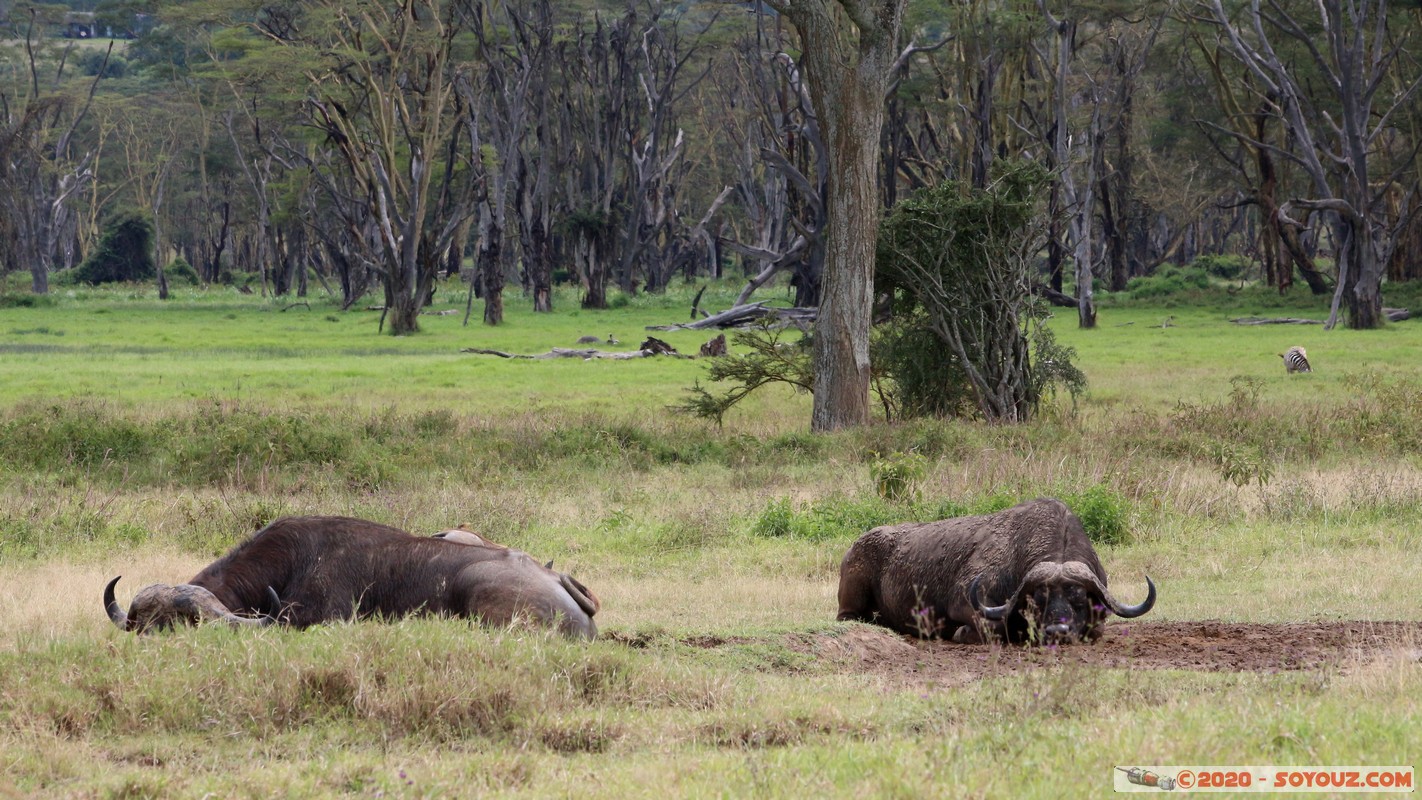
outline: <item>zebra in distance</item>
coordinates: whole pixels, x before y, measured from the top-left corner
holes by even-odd
[[[1278,354],[1283,360],[1287,375],[1299,372],[1311,373],[1311,367],[1306,354],[1305,348],[1301,346],[1293,346],[1283,353]]]

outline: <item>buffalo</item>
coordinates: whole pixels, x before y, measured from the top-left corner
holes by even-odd
[[[1079,519],[1060,500],[1042,497],[993,514],[876,527],[859,537],[841,562],[838,619],[872,622],[919,638],[949,638],[962,643],[993,639],[1016,643],[1064,643],[1097,638],[1109,613],[1130,619],[1147,613],[1156,601],[1156,587],[1147,575],[1147,599],[1135,606],[1121,604],[1107,588],[1107,578]],[[999,600],[998,605],[986,605],[984,595]]]
[[[267,625],[275,622],[300,628],[340,619],[403,616],[421,614],[465,617],[500,626],[523,620],[553,627],[568,637],[590,639],[597,635],[593,617],[601,606],[595,595],[577,580],[537,563],[528,555],[464,531],[459,541],[417,536],[386,525],[350,517],[314,516],[278,518],[180,586],[155,585],[138,592],[126,613],[114,599],[115,577],[104,590],[104,606],[112,621],[122,629],[137,631],[215,620],[234,625]]]

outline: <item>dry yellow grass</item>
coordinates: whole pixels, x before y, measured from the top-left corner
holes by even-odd
[[[57,562],[19,567],[6,565],[0,568],[0,648],[13,647],[19,641],[35,642],[50,639],[62,639],[78,634],[94,634],[112,626],[103,611],[102,588],[114,576],[123,575],[115,592],[121,605],[141,587],[154,583],[179,583],[189,578],[205,566],[205,562],[191,554],[144,550],[124,554],[103,560],[78,564]]]

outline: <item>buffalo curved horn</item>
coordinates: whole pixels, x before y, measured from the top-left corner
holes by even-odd
[[[266,588],[267,599],[272,610],[262,616],[264,626],[277,622],[281,612],[282,606],[280,598],[274,588],[269,585]]]
[[[1110,592],[1103,589],[1103,598],[1107,606],[1118,616],[1124,618],[1133,618],[1141,616],[1151,610],[1156,601],[1157,593],[1156,586],[1147,574],[1145,578],[1148,586],[1148,594],[1144,601],[1136,605],[1126,605],[1121,603],[1112,596]]]
[[[281,602],[279,596],[269,584],[266,588],[267,599],[274,610],[257,617],[242,616],[234,613],[213,598],[215,606],[212,610],[224,621],[234,626],[249,626],[264,627],[269,626],[277,622],[281,607]]]
[[[106,585],[103,596],[104,606],[109,617],[117,627],[123,630],[128,630],[128,618],[126,613],[116,602],[114,589],[121,576],[116,576]]]
[[[986,619],[996,621],[1004,619],[1012,600],[998,606],[982,606],[979,594],[979,586],[981,582],[981,576],[977,576],[971,583],[969,591],[969,599],[972,606]]]

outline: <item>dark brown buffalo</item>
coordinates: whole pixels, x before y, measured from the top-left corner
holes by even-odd
[[[474,618],[498,627],[522,620],[552,626],[568,636],[592,639],[597,633],[592,617],[600,607],[595,595],[575,579],[537,563],[526,554],[470,534],[466,543],[413,535],[383,524],[346,517],[289,517],[272,522],[182,586],[151,586],[140,592],[126,614],[113,598],[116,578],[105,588],[104,603],[110,618],[124,630],[139,630],[216,619],[233,624],[266,624],[274,620],[300,628],[339,619],[431,614]]]
[[[873,622],[921,638],[951,638],[959,642],[998,639],[1016,643],[1060,643],[1097,638],[1103,620],[1112,612],[1127,618],[1141,616],[1153,607],[1157,590],[1147,575],[1148,597],[1137,607],[1119,603],[1107,589],[1107,578],[1078,518],[1059,500],[1044,497],[993,514],[878,527],[859,537],[841,563],[838,619]],[[986,606],[978,590],[1001,604]]]

